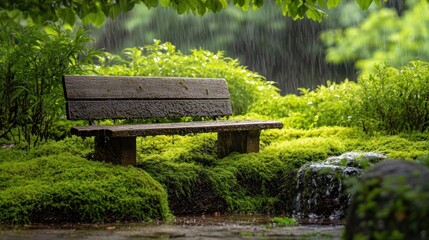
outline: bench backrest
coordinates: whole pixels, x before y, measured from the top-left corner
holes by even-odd
[[[66,101],[67,117],[70,120],[88,119],[86,120],[113,119],[128,119],[174,117],[195,116],[224,116],[231,115],[232,111],[226,81],[222,79],[175,78],[157,77],[130,77],[84,76],[63,76],[63,83]]]

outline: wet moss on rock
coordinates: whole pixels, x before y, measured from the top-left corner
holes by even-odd
[[[428,239],[429,219],[429,207],[427,203],[429,202],[429,169],[423,165],[408,161],[398,160],[386,160],[376,165],[362,176],[359,182],[355,186],[355,190],[351,207],[348,215],[345,233],[345,239],[417,239]]]

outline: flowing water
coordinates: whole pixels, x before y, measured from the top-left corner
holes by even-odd
[[[0,227],[0,239],[10,240],[25,239],[39,240],[64,239],[113,239],[117,240],[126,239],[340,239],[343,228],[343,225],[339,222],[315,222],[311,219],[301,219],[298,224],[289,226],[280,226],[272,221],[273,216],[267,215],[257,215],[248,214],[244,215],[204,216],[188,216],[178,217],[174,220],[168,223],[164,222],[140,223],[116,224],[67,224],[41,225],[35,224],[16,227]]]

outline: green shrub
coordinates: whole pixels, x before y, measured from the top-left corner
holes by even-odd
[[[350,126],[350,108],[349,101],[350,97],[354,92],[356,88],[356,83],[347,80],[339,84],[333,83],[328,81],[326,85],[322,85],[313,91],[306,89],[300,89],[301,95],[299,96],[291,94],[283,97],[277,96],[270,98],[263,98],[251,106],[251,112],[263,115],[267,115],[273,118],[281,118],[286,126],[296,128],[304,128],[306,129],[323,126]]]
[[[145,76],[184,77],[219,78],[224,78],[227,82],[234,114],[242,114],[247,112],[250,105],[259,99],[274,96],[278,96],[278,89],[273,86],[271,82],[266,81],[264,77],[241,66],[237,60],[225,57],[223,52],[211,53],[213,52],[202,50],[192,50],[192,54],[186,55],[175,49],[175,46],[168,42],[165,43],[155,40],[154,44],[138,48],[139,47],[124,49],[122,55],[117,55],[106,53],[101,57],[99,57],[99,65],[94,67],[97,74],[104,75]]]
[[[23,27],[8,17],[6,13],[0,12],[1,23],[0,28],[0,95],[2,99],[0,103],[0,138],[12,138],[16,142],[21,142],[21,137],[23,137],[28,146],[35,145],[38,141],[48,139],[51,128],[55,121],[65,116],[65,106],[61,78],[65,74],[83,73],[83,64],[88,63],[93,54],[88,45],[91,41],[90,37],[86,36],[84,30],[80,28],[74,33],[62,30],[58,25],[48,25],[44,28],[38,27]]]
[[[359,88],[354,97],[350,98],[353,111],[352,120],[355,124],[363,128],[365,132],[382,131],[392,134],[403,132],[410,132],[414,131],[423,132],[427,130],[429,126],[429,64],[425,62],[417,61],[413,61],[408,64],[398,69],[385,65],[375,67],[375,73],[362,77],[359,81]]]

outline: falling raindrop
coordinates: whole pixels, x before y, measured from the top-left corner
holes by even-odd
[[[178,15],[174,9],[160,7],[148,9],[142,4],[138,4],[131,12],[121,15],[113,20],[108,20],[101,29],[92,29],[97,40],[96,47],[104,49],[109,52],[118,53],[125,48],[152,44],[154,39],[172,42],[182,53],[189,53],[191,49],[203,49],[215,52],[224,51],[226,56],[239,59],[240,63],[264,76],[269,80],[277,82],[282,94],[293,93],[298,93],[298,88],[313,89],[329,80],[333,82],[339,82],[347,78],[351,80],[356,79],[357,71],[353,66],[353,62],[338,64],[327,63],[325,59],[325,48],[321,42],[319,37],[322,31],[332,28],[336,28],[358,24],[367,13],[358,10],[355,2],[342,4],[355,4],[353,8],[345,8],[339,7],[328,12],[329,17],[320,23],[307,19],[303,19],[295,21],[282,15],[281,10],[273,1],[264,1],[263,7],[257,11],[249,10],[245,12],[238,8],[233,6],[215,14],[209,12],[202,16],[190,14]],[[385,3],[387,7],[394,7],[400,14],[405,8],[403,1],[393,0]]]

